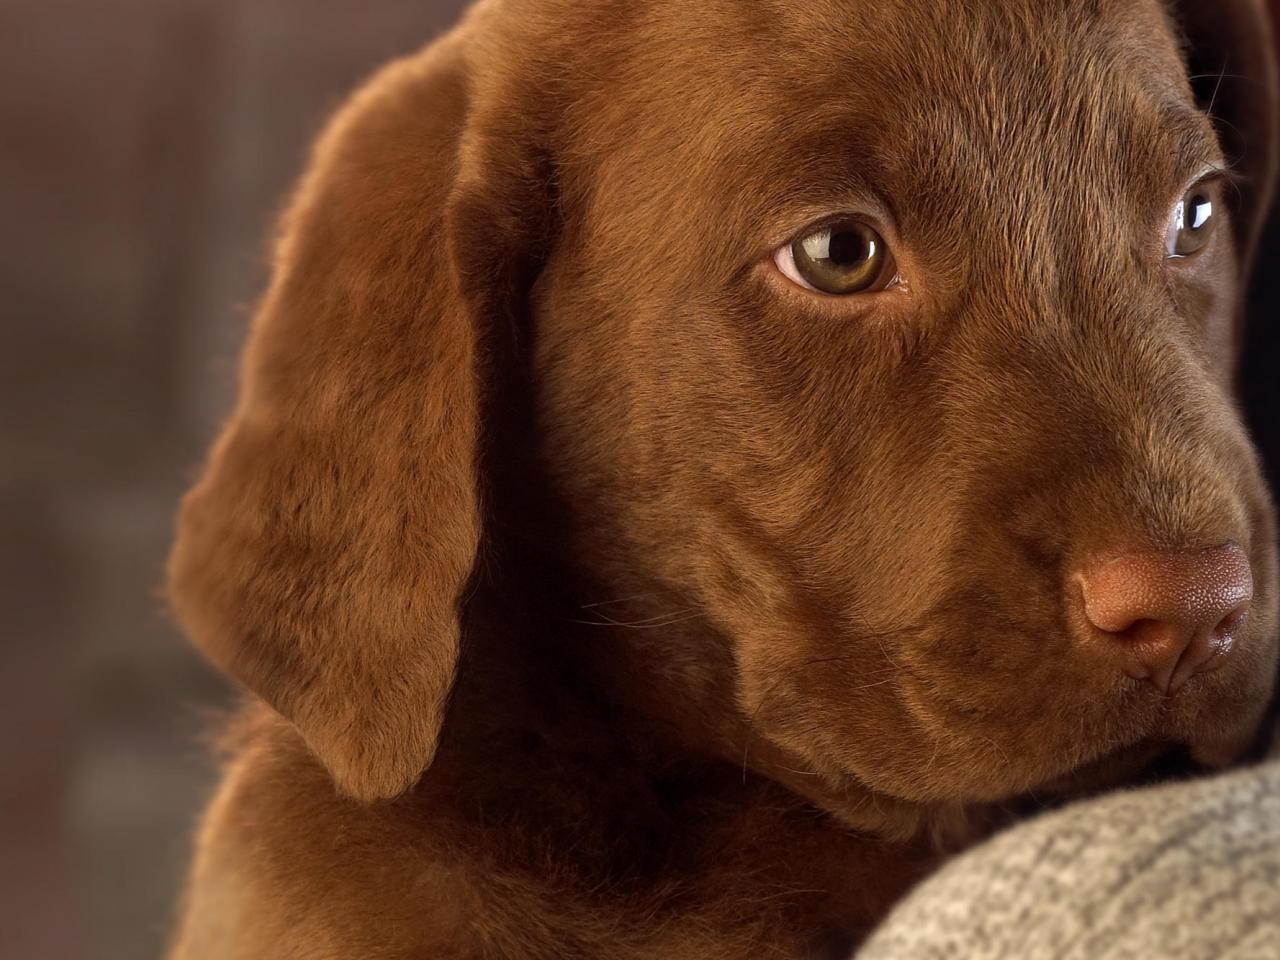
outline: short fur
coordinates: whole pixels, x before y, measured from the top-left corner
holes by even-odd
[[[200,839],[173,958],[803,957],[848,950],[913,882],[1026,795],[1067,794],[1122,780],[1173,744],[1214,765],[1235,759],[1258,727],[1277,675],[1276,551],[1272,509],[1231,395],[1241,278],[1268,199],[1275,158],[1274,73],[1260,1],[1164,8],[1154,0],[877,0],[803,4],[765,0],[484,0],[452,34],[376,75],[332,122],[286,216],[274,277],[245,352],[241,400],[182,509],[171,569],[172,602],[197,645],[266,703],[246,710]],[[1083,634],[1070,576],[1088,557],[1134,545],[1200,547],[1230,539],[1246,547],[1255,571],[1254,609],[1231,662],[1169,699],[1130,679]],[[899,295],[836,301],[811,296],[781,278],[767,253],[814,218],[845,209],[878,210],[909,285]],[[1233,222],[1193,264],[1168,266],[1159,247],[1167,212],[1199,165],[1230,162],[1240,185]]]

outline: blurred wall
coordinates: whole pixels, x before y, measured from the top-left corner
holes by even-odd
[[[461,0],[0,0],[0,340],[0,695],[0,959],[147,958],[160,953],[187,855],[190,828],[213,777],[201,733],[228,693],[166,620],[158,594],[173,509],[232,394],[235,351],[265,278],[264,254],[274,214],[323,119],[349,89],[381,62],[422,45],[455,18]]]
[[[232,396],[235,351],[265,278],[264,251],[273,215],[327,112],[376,64],[420,45],[455,18],[458,0],[0,0],[0,408],[0,903],[0,959],[145,958],[159,954],[188,850],[189,831],[213,776],[202,741],[208,713],[225,705],[228,691],[192,653],[165,617],[157,594],[174,506]],[[1280,465],[1279,287],[1280,231],[1272,230],[1271,250],[1263,255],[1248,368],[1253,420]]]

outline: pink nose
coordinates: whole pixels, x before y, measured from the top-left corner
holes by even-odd
[[[1123,554],[1089,568],[1081,576],[1086,617],[1095,626],[1124,647],[1125,670],[1134,678],[1149,679],[1161,692],[1172,694],[1189,678],[1216,664],[1232,648],[1233,635],[1246,616],[1254,590],[1250,560],[1237,544],[1230,542],[1222,546],[1200,551],[1158,551]]]

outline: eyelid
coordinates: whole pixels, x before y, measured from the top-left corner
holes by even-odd
[[[1215,180],[1231,183],[1237,183],[1244,179],[1244,174],[1233,167],[1231,163],[1225,160],[1204,163],[1193,176],[1187,179],[1184,185],[1184,192],[1202,181]]]
[[[751,263],[771,257],[779,246],[790,243],[807,232],[828,224],[848,219],[861,220],[877,230],[891,246],[896,244],[896,215],[892,204],[873,191],[859,187],[846,190],[831,190],[829,196],[819,199],[802,200],[794,195],[778,197],[776,202],[761,210],[761,219],[753,233]]]
[[[791,225],[786,231],[771,231],[766,248],[757,250],[749,262],[772,261],[781,247],[790,245],[802,237],[825,227],[853,220],[861,222],[872,228],[884,241],[890,253],[897,257],[897,251],[903,246],[894,227],[892,218],[879,212],[886,209],[881,203],[869,203],[861,207],[834,208],[830,206],[814,209],[803,219],[799,216],[786,218]]]
[[[1202,186],[1219,190],[1225,203],[1228,188],[1238,190],[1240,184],[1244,179],[1243,175],[1227,166],[1207,163],[1195,176],[1187,180],[1168,208],[1171,214],[1179,202],[1195,188]]]
[[[828,206],[812,210],[804,217],[787,218],[792,226],[781,236],[776,235],[771,250],[785,243],[790,243],[803,236],[826,227],[850,221],[857,221],[868,225],[887,239],[892,233],[892,219],[883,205],[877,202],[865,202],[843,207]]]
[[[1190,189],[1200,182],[1218,175],[1224,171],[1220,165],[1215,163],[1203,163],[1195,173],[1184,181],[1182,187],[1183,192]]]

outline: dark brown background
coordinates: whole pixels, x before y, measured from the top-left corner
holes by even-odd
[[[0,0],[0,289],[5,312],[0,327],[0,726],[0,958],[121,960],[157,956],[165,936],[196,813],[213,773],[200,739],[207,712],[226,703],[226,688],[191,654],[164,614],[157,594],[174,505],[231,397],[236,348],[265,277],[263,251],[274,213],[324,116],[361,77],[387,58],[416,48],[454,18],[462,0]],[[1276,255],[1267,255],[1250,362],[1253,416],[1265,441],[1278,450]]]

